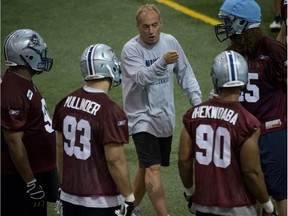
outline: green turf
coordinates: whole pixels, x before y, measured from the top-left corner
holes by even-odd
[[[45,98],[51,115],[53,115],[54,107],[59,100],[74,89],[84,85],[82,79],[79,67],[79,61],[83,50],[92,43],[106,43],[113,47],[119,57],[123,44],[137,33],[135,25],[135,12],[138,6],[147,2],[155,3],[161,11],[164,22],[163,31],[174,35],[180,42],[193,68],[200,85],[205,101],[212,87],[210,79],[210,68],[214,57],[223,50],[227,43],[219,43],[214,34],[213,26],[190,17],[165,5],[153,1],[131,0],[97,0],[93,1],[83,0],[51,0],[47,1],[41,0],[1,0],[1,41],[3,41],[8,33],[19,28],[30,28],[39,32],[43,37],[49,48],[48,54],[54,58],[54,65],[51,72],[34,77],[34,81]],[[167,205],[171,216],[189,216],[182,194],[183,190],[178,173],[177,164],[177,151],[179,135],[182,125],[181,120],[183,115],[190,105],[178,86],[175,84],[175,100],[177,117],[171,156],[171,166],[162,170],[162,175],[167,201]],[[222,0],[174,0],[182,5],[211,17],[216,18]],[[270,33],[268,27],[274,16],[274,8],[273,1],[258,0],[262,10],[262,26],[271,37],[276,37],[276,33]],[[134,147],[132,142],[125,147],[131,173],[132,181],[137,165],[137,160]],[[140,208],[145,216],[154,216],[155,214],[146,195]],[[122,97],[121,86],[111,90],[110,97],[122,106]],[[3,49],[1,49],[1,72],[5,70],[3,54]],[[49,216],[54,216],[53,205],[49,205]]]

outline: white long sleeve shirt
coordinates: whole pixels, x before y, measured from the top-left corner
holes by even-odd
[[[202,94],[193,71],[183,50],[175,37],[169,34],[161,33],[159,42],[154,45],[147,45],[142,42],[139,35],[133,38],[124,45],[121,55],[122,82],[124,109],[128,117],[129,135],[141,132],[147,132],[157,137],[167,137],[172,135],[175,127],[174,89],[173,73],[175,73],[178,83],[186,96],[189,98],[191,104],[195,106],[200,103]],[[179,58],[177,62],[173,64],[167,64],[163,57],[164,54],[171,50],[175,50],[179,53]]]

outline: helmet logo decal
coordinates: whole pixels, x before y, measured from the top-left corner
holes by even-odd
[[[32,47],[36,46],[40,46],[40,41],[36,34],[31,35],[30,37],[28,37],[30,41],[30,44],[29,42],[28,46],[32,46]]]

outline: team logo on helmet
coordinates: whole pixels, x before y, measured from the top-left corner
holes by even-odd
[[[28,37],[30,41],[29,45],[27,46],[40,46],[40,41],[36,34],[31,35],[30,37]]]

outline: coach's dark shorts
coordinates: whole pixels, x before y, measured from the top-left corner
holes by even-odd
[[[260,137],[259,144],[261,164],[262,168],[265,178],[267,188],[269,193],[275,200],[279,201],[287,198],[287,133],[286,129],[271,133],[265,135]]]
[[[140,168],[147,168],[153,165],[157,164],[161,164],[161,166],[169,166],[170,162],[170,157],[172,140],[172,136],[168,137],[162,138],[155,137],[155,136],[145,132],[142,132],[134,134],[132,136],[136,149],[138,155],[139,165]]]

